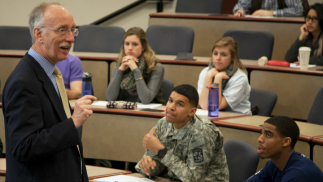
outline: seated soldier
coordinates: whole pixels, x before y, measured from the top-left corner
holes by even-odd
[[[298,139],[299,135],[299,129],[296,123],[291,118],[283,116],[277,116],[266,120],[262,127],[261,132],[262,133],[258,139],[258,148],[257,152],[259,153],[261,158],[270,158],[271,160],[267,162],[266,166],[246,181],[249,182],[273,182],[271,181],[280,182],[323,182],[323,175],[321,170],[309,159],[303,155],[299,153],[294,151],[294,147]]]
[[[162,175],[167,170],[166,177],[187,182],[192,181],[229,181],[229,173],[226,158],[223,147],[223,137],[221,131],[211,121],[206,118],[195,115],[197,108],[199,96],[195,88],[189,85],[179,85],[173,89],[166,106],[166,116],[158,121],[157,125],[143,138],[143,145],[147,150],[143,157],[135,167],[137,171],[146,176],[151,176]]]

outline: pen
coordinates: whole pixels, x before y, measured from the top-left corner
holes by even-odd
[[[149,175],[149,180],[151,178],[151,174],[152,168],[150,168]]]

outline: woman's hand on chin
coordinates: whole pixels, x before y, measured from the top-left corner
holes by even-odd
[[[123,71],[129,68],[132,70],[138,67],[137,65],[138,59],[132,56],[124,56],[122,60],[122,63],[120,67],[119,66],[119,70]]]
[[[219,73],[215,75],[215,78],[227,79],[231,78],[227,75],[226,71],[220,71],[222,72],[217,72]]]
[[[213,78],[214,76],[215,78],[215,74],[216,76],[219,72],[215,67],[211,69],[207,72],[207,77]]]

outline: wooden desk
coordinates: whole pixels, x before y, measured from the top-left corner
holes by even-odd
[[[272,113],[273,116],[283,115],[300,120],[306,120],[310,111],[312,105],[318,92],[323,86],[323,72],[318,70],[323,69],[323,66],[318,66],[310,68],[306,71],[302,71],[298,68],[283,67],[275,66],[258,66],[258,62],[253,60],[241,60],[247,69],[249,74],[250,84],[252,88],[272,91],[276,93],[278,98],[274,109]],[[209,64],[211,58],[207,57],[195,57],[197,61],[184,61],[174,60],[176,56],[157,55],[165,69],[165,79],[169,79],[174,82],[175,86],[184,83],[192,85],[197,88],[197,85],[200,72]]]
[[[80,52],[71,52],[69,53],[80,58],[83,66],[84,72],[90,72],[92,75],[92,82],[94,95],[99,99],[102,100],[106,100],[106,96],[105,95],[110,77],[110,75],[112,75],[113,66],[115,65],[115,61],[118,55],[119,54],[111,53],[92,53],[86,52],[88,53]]]
[[[152,177],[150,180],[157,182],[176,182],[176,181],[165,178],[159,177]],[[132,173],[130,174],[126,174],[127,176],[131,176],[141,178],[145,178],[145,176],[144,176],[139,173]],[[99,178],[94,178],[89,181],[92,182],[93,182],[94,179],[98,179]]]
[[[0,50],[0,69],[1,67],[0,76],[1,83],[0,88],[0,93],[1,95],[6,81],[18,63],[25,54],[27,51],[28,50],[23,51],[13,50]]]
[[[323,71],[315,71],[318,69],[323,69],[323,66],[319,66],[311,68],[307,71],[302,71],[296,68],[291,68],[272,66],[258,66],[257,61],[249,60],[241,60],[248,70],[250,77],[250,83],[251,87],[260,89],[273,91],[277,94],[278,98],[277,102],[272,114],[273,116],[284,115],[301,120],[307,120],[309,112],[317,93],[322,86],[323,88]],[[176,56],[162,55],[157,55],[165,69],[165,73],[164,78],[174,81],[175,86],[186,83],[197,87],[197,84],[200,72],[210,63],[210,57],[195,57],[196,61],[185,61],[175,60]],[[105,100],[105,92],[108,85],[107,81],[108,81],[107,75],[112,75],[112,70],[115,64],[117,54],[105,53],[86,53],[74,52],[73,55],[79,56],[82,61],[84,70],[93,73],[93,81],[94,93],[98,98],[100,100]],[[6,68],[0,72],[0,79],[2,82],[0,90],[2,92],[5,81],[8,77],[16,65],[25,53],[25,51],[16,51],[0,50],[0,67]]]
[[[5,132],[4,123],[4,119],[2,109],[2,103],[0,103],[0,137],[3,144],[3,153],[6,153],[5,136]]]
[[[193,48],[193,54],[196,56],[211,56],[211,49],[215,41],[222,37],[227,30],[241,30],[258,31],[269,32],[273,34],[275,38],[274,48],[273,50],[272,59],[283,60],[287,51],[295,40],[296,40],[300,33],[299,29],[304,23],[304,18],[298,17],[284,17],[262,18],[251,18],[233,17],[233,15],[221,15],[199,14],[177,13],[170,14],[168,13],[155,13],[150,15],[149,25],[160,25],[183,26],[187,26],[193,28],[195,32],[195,36]]]
[[[307,118],[313,103],[318,92],[323,86],[323,71],[317,71],[317,69],[322,69],[322,66],[318,66],[311,68],[307,71],[302,71],[297,68],[282,67],[274,66],[258,66],[256,62],[248,60],[242,60],[243,64],[245,64],[247,68],[250,75],[250,84],[252,88],[272,91],[277,94],[277,102],[272,113],[273,116],[283,115],[288,116],[295,119],[303,120],[307,120]]]
[[[258,143],[257,139],[260,135],[260,131],[261,127],[260,126],[270,117],[256,116],[247,116],[243,117],[231,119],[223,119],[216,121],[212,122],[217,125],[220,129],[224,137],[225,142],[230,139],[236,139],[244,141],[249,143],[257,147]],[[296,121],[300,129],[300,136],[298,142],[296,143],[295,150],[305,155],[310,158],[316,157],[316,155],[311,155],[312,148],[311,143],[313,138],[317,136],[323,135],[323,125],[311,124],[312,123],[300,122]],[[262,158],[259,162],[258,169],[262,168],[268,160],[262,160]]]
[[[94,112],[85,123],[83,127],[82,139],[84,156],[86,158],[103,159],[133,162],[137,162],[141,159],[145,152],[145,150],[142,146],[142,140],[145,134],[147,134],[157,123],[159,119],[165,116],[165,113],[158,113],[116,109],[110,109],[100,106],[95,106]],[[247,116],[239,113],[220,112],[219,118],[233,118]],[[70,101],[72,107],[74,105],[73,101]]]
[[[6,168],[6,159],[4,158],[0,158],[0,182],[5,182]]]
[[[323,136],[319,136],[314,138],[313,137],[313,142],[314,146],[313,151],[313,161],[323,172],[323,154],[322,156],[323,152]]]
[[[156,182],[176,182],[176,181],[165,178],[159,177],[153,177],[149,180],[152,180]],[[145,178],[146,177],[142,175],[139,173],[131,173],[133,174],[129,174],[127,175],[141,178]]]
[[[86,165],[86,166],[88,177],[90,181],[94,179],[106,177],[112,176],[121,175],[131,174],[131,171],[129,171],[117,169],[103,167],[88,165]],[[6,169],[6,159],[4,158],[0,158],[0,182],[4,182],[5,181]]]
[[[108,77],[111,73],[109,65],[115,61],[117,54],[107,53],[91,53],[71,52],[72,55],[78,56],[81,60],[84,72],[90,72],[93,76],[92,80],[93,88],[95,96],[102,100],[106,100],[105,94],[108,84]],[[28,50],[0,50],[0,67],[3,68],[0,72],[0,81],[1,79],[0,94],[1,94],[5,83],[7,79],[18,63],[22,58]]]
[[[120,175],[124,175],[133,173],[131,171],[116,169],[104,167],[88,165],[86,165],[86,167],[88,175],[89,181],[92,181],[94,179],[113,176]]]

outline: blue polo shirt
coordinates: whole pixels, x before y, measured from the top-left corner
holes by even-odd
[[[316,166],[316,164],[302,154],[301,154],[297,152],[293,152],[290,157],[283,171],[280,171],[272,161],[272,160],[268,161],[265,167],[258,172],[246,181],[249,182],[323,182],[323,174],[321,170]]]

